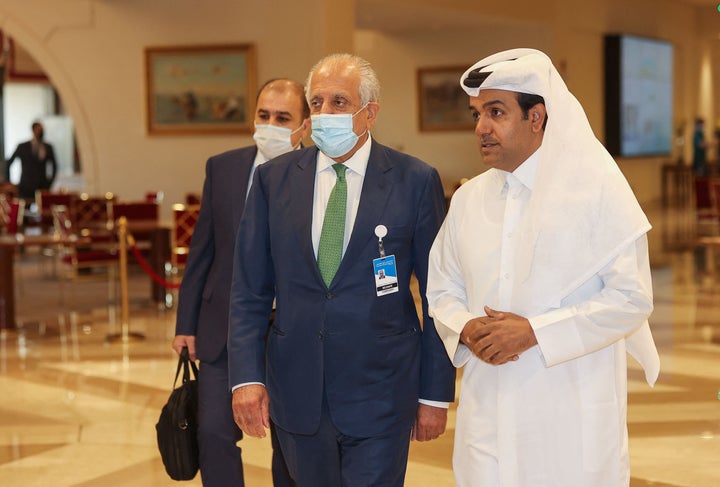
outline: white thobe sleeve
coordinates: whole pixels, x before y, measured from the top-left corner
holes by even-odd
[[[458,256],[455,239],[454,221],[451,212],[446,218],[437,235],[430,252],[429,257],[427,293],[429,313],[434,320],[436,329],[454,366],[461,367],[471,358],[472,354],[470,350],[459,341],[460,334],[467,322],[476,317],[469,312],[465,283]]]
[[[583,300],[577,299],[574,295],[563,301],[575,303],[529,318],[546,366],[550,366],[580,357],[599,350],[628,336],[645,323],[653,308],[652,286],[649,261],[647,236],[643,235],[628,246],[614,260],[597,273],[603,285],[600,291]]]

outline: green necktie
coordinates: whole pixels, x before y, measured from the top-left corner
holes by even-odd
[[[331,192],[327,205],[318,247],[318,265],[325,284],[329,287],[341,262],[345,228],[347,196],[347,185],[345,175],[347,167],[343,164],[337,163],[332,166],[337,175],[336,183]]]

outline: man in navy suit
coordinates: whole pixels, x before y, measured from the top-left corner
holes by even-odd
[[[10,180],[10,166],[17,157],[21,162],[21,176],[17,186],[19,197],[28,200],[34,200],[36,190],[50,189],[57,172],[57,162],[52,144],[44,143],[44,128],[40,122],[34,122],[32,125],[33,139],[19,144],[11,156],[6,162],[6,179]]]
[[[445,432],[448,403],[454,400],[455,373],[427,311],[425,291],[429,250],[445,214],[443,190],[437,171],[422,161],[379,144],[369,136],[379,110],[379,84],[371,66],[360,57],[338,53],[323,59],[311,70],[306,88],[316,146],[280,156],[258,169],[238,233],[231,295],[228,349],[235,421],[246,434],[262,438],[272,421],[291,474],[299,487],[403,486],[410,439],[431,440]],[[346,191],[341,261],[335,273],[322,270],[318,263],[318,247],[323,248],[325,218],[338,185]],[[413,272],[417,278],[422,299],[423,321],[419,321],[410,285]],[[375,285],[380,268],[395,281]],[[276,300],[276,317],[269,329],[267,321]]]
[[[243,435],[233,421],[228,375],[227,348],[229,297],[235,236],[255,168],[281,153],[299,148],[309,125],[309,110],[301,84],[287,79],[275,79],[266,83],[258,93],[254,122],[256,145],[230,151],[208,158],[199,217],[193,233],[188,260],[179,292],[176,333],[172,346],[179,354],[184,346],[188,347],[191,359],[200,359],[199,402],[199,423],[200,470],[204,487],[244,486],[241,452],[236,445]],[[292,485],[281,456],[273,454],[273,475],[276,486]]]

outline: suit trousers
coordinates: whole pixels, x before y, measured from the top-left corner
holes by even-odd
[[[201,362],[198,384],[199,388],[199,427],[198,436],[200,451],[200,470],[203,487],[244,487],[244,480],[241,450],[236,443],[242,439],[242,432],[234,422],[232,411],[232,395],[229,391],[227,353],[223,352],[215,362]],[[291,478],[273,429],[271,436],[273,450],[272,459],[272,475],[274,487],[295,487],[295,483]]]
[[[275,425],[278,439],[291,476],[294,478],[298,487],[403,487],[406,472],[411,431],[405,430],[377,437],[357,438],[344,435],[333,424],[327,402],[324,397],[320,425],[318,431],[312,435],[303,435],[290,433]]]
[[[232,411],[232,396],[229,390],[228,364],[227,353],[223,352],[215,362],[201,362],[199,372],[198,438],[200,453],[200,471],[204,487],[244,487],[243,467],[240,448],[235,444],[242,438],[242,433],[234,421]]]

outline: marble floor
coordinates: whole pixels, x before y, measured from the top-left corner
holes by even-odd
[[[169,345],[173,335],[174,312],[160,307],[150,299],[150,283],[140,269],[130,269],[130,339],[117,339],[123,333],[118,310],[108,311],[106,288],[102,281],[87,280],[72,286],[66,284],[60,301],[60,287],[51,265],[41,256],[28,252],[18,257],[17,307],[18,329],[0,332],[0,487],[91,487],[168,486],[179,485],[166,476],[155,443],[155,422],[172,386],[176,358]],[[656,308],[651,321],[663,362],[659,383],[651,390],[643,381],[638,365],[631,361],[629,373],[629,429],[633,487],[658,486],[708,487],[720,485],[720,276],[714,247],[697,248],[693,243],[697,228],[694,217],[686,212],[655,209],[650,215],[654,228],[650,235]],[[406,485],[414,487],[453,487],[451,466],[454,408],[450,410],[449,432],[434,442],[412,444]],[[248,486],[271,486],[269,441],[247,439],[242,442]],[[201,486],[199,478],[181,485]]]

